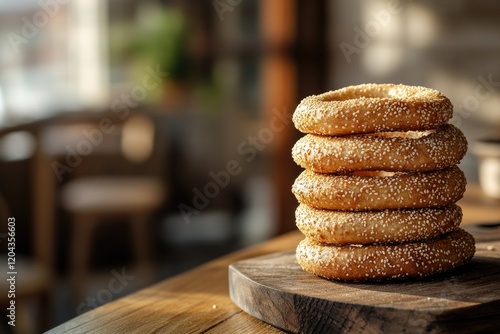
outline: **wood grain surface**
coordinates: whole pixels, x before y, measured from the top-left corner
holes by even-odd
[[[231,265],[229,269],[230,297],[238,306],[251,315],[279,328],[296,333],[447,333],[500,332],[500,241],[490,243],[478,243],[476,255],[470,263],[446,273],[419,280],[382,283],[348,283],[331,281],[317,277],[302,270],[296,262],[294,252],[282,252],[241,261]]]
[[[135,333],[139,334],[152,333],[172,333],[176,334],[203,333],[260,333],[281,333],[281,331],[248,315],[235,305],[229,298],[228,269],[228,264],[247,258],[251,258],[280,251],[293,249],[302,237],[298,231],[294,231],[258,245],[227,255],[181,274],[114,301],[101,306],[63,323],[47,332],[51,334],[61,333],[70,334],[80,333],[99,334]]]

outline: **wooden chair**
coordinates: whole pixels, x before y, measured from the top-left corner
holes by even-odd
[[[88,177],[73,181],[66,185],[62,191],[62,203],[64,208],[73,215],[73,234],[70,259],[71,263],[72,280],[79,288],[86,281],[91,250],[92,238],[97,226],[106,222],[106,218],[122,216],[129,219],[131,226],[135,259],[144,272],[149,272],[151,268],[150,263],[150,245],[148,223],[152,213],[163,203],[163,190],[159,181],[151,177],[112,177]]]
[[[98,225],[106,223],[112,217],[126,217],[130,223],[133,244],[132,249],[141,274],[152,273],[150,251],[151,243],[148,223],[151,217],[164,201],[165,197],[165,191],[162,179],[159,175],[143,175],[139,173],[111,175],[107,167],[102,175],[79,176],[68,182],[60,189],[62,208],[71,214],[73,223],[73,228],[70,251],[70,274],[75,292],[81,292],[84,285],[88,280],[89,264],[92,248],[92,241]],[[150,158],[155,154],[160,155],[164,154],[160,147],[155,147],[155,127],[151,119],[142,115],[130,116],[115,134],[119,135],[119,147],[113,147],[113,139],[108,144],[105,137],[96,149],[102,149],[119,151],[135,169]],[[161,165],[161,157],[153,161]]]

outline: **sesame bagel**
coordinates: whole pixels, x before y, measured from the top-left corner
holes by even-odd
[[[410,173],[362,172],[354,172],[346,175],[324,174],[314,172],[310,170],[303,171],[295,181],[292,187],[292,191],[299,202],[319,209],[342,210],[354,211],[434,207],[446,206],[456,202],[462,197],[465,191],[466,181],[464,174],[456,165],[447,169],[429,172]]]
[[[297,164],[304,168],[323,173],[335,173],[362,170],[407,171],[428,171],[447,168],[459,163],[467,151],[467,140],[461,131],[450,123],[434,130],[401,132],[388,132],[338,137],[312,135],[308,134],[297,141],[292,150],[292,157]]]
[[[462,210],[456,203],[449,206],[433,208],[390,210],[372,211],[360,211],[356,212],[315,209],[304,204],[300,204],[295,212],[297,228],[307,237],[320,243],[339,244],[360,244],[409,242],[433,238],[456,229],[460,225],[462,218]]]
[[[389,84],[362,84],[304,98],[297,107],[292,118],[295,126],[300,132],[334,136],[361,133],[369,133],[387,131],[404,131],[429,129],[438,127],[448,122],[453,115],[453,107],[449,99],[438,91],[426,87]]]
[[[324,278],[347,281],[357,281],[395,279],[422,277],[445,271],[461,265],[467,262],[473,257],[475,250],[475,242],[473,236],[459,228],[451,232],[436,238],[423,241],[389,245],[350,245],[336,246],[319,243],[311,239],[307,238],[300,242],[296,251],[296,257],[299,264],[304,270]]]

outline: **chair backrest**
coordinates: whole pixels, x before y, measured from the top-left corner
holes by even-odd
[[[126,120],[122,128],[120,145],[121,143],[121,151],[127,160],[132,162],[139,163],[146,161],[152,154],[154,149],[155,135],[155,126],[151,119],[142,115],[136,115],[138,116],[133,116]]]
[[[57,164],[62,175],[57,176],[60,182],[66,181],[72,178],[81,176],[110,175],[129,175],[133,174],[154,175],[162,175],[165,139],[161,139],[152,118],[144,113],[135,113],[122,120],[112,120],[104,115],[100,117],[93,115],[93,119],[84,119],[50,125],[45,128],[41,136],[43,149],[54,160],[53,164]]]

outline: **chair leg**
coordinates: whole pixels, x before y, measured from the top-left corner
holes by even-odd
[[[150,255],[150,247],[151,243],[148,231],[148,216],[144,214],[140,215],[132,216],[131,220],[132,236],[134,244],[135,259],[141,271],[142,272],[147,275],[152,275],[152,268]]]
[[[39,307],[40,325],[41,331],[44,332],[49,330],[52,321],[50,309],[50,289],[48,289],[43,291],[39,297],[38,306]]]
[[[71,270],[71,274],[72,288],[74,292],[73,296],[77,298],[76,302],[78,302],[84,287],[87,282],[87,278],[88,264],[91,253],[92,234],[94,226],[94,221],[90,215],[76,215],[74,221],[74,228],[72,244],[71,258],[71,262],[70,266]]]

